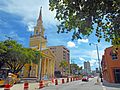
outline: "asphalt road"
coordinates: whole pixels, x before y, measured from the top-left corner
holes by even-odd
[[[96,84],[97,82],[97,78],[93,78],[91,79],[87,82],[83,82],[80,80],[67,83],[61,84],[61,79],[58,79],[58,81],[59,85],[55,85],[52,83],[51,85],[50,83],[48,87],[45,87],[41,89],[38,89],[39,83],[29,83],[29,89],[27,90],[120,90],[120,84],[116,85],[118,84],[112,85],[108,85],[110,84],[104,85],[100,84]],[[24,90],[23,87],[23,83],[19,83],[21,84],[15,84],[12,88],[11,86],[10,90]],[[0,88],[0,90],[4,90],[4,88]]]
[[[40,89],[40,90],[103,90],[103,88],[101,84],[98,85],[95,84],[97,80],[95,77],[94,79],[90,79],[88,82],[83,82],[80,80],[79,81],[69,82],[69,83],[61,84],[61,85],[53,86],[52,84],[51,86],[48,87],[45,87],[46,88]],[[38,90],[39,90],[39,89]]]

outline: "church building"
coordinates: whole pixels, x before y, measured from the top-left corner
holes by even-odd
[[[38,18],[36,26],[34,28],[34,34],[30,36],[30,48],[32,48],[34,50],[40,51],[41,55],[41,58],[37,59],[40,60],[37,62],[39,62],[38,64],[33,64],[35,63],[30,64],[26,64],[24,67],[23,73],[24,73],[23,77],[34,77],[38,78],[39,76],[39,72],[40,71],[41,78],[44,79],[44,77],[47,77],[48,79],[54,77],[54,71],[55,57],[54,55],[49,48],[48,49],[46,45],[47,43],[47,39],[44,35],[45,30],[43,26],[42,17],[42,6],[40,9],[40,13]],[[40,68],[41,66],[41,70],[38,69],[40,69],[39,66]],[[42,63],[40,64],[40,61]],[[30,73],[27,73],[28,72]]]

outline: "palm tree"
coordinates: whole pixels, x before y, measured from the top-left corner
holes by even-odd
[[[65,70],[65,73],[67,71],[68,67],[68,62],[66,60],[62,60],[59,65],[59,67],[63,68],[62,69],[62,75],[64,70]]]

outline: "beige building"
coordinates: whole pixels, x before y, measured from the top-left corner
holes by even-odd
[[[66,60],[68,63],[68,68],[70,71],[70,52],[66,47],[61,45],[62,46],[52,46],[48,47],[54,54],[56,56],[55,65],[55,71],[61,71],[59,72],[63,73],[61,67],[60,69],[59,65],[62,60]]]
[[[40,63],[36,64],[31,63],[33,64],[26,64],[24,67],[24,71],[23,69],[24,73],[23,71],[24,75],[22,76],[27,77],[38,77],[38,75],[39,67],[41,67],[41,78],[48,77],[46,78],[50,78],[54,77],[54,68],[55,60],[55,56],[51,51],[50,49],[46,47],[47,41],[47,40],[44,36],[44,31],[45,31],[43,27],[42,20],[42,9],[41,7],[39,17],[37,21],[37,24],[34,28],[34,34],[30,36],[30,48],[34,49],[35,50],[40,51],[40,52],[42,56],[41,66],[39,66],[39,64]],[[40,57],[38,60],[40,61]]]

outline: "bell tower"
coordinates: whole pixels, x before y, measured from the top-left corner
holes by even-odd
[[[42,48],[46,48],[47,39],[44,37],[44,31],[45,31],[43,26],[42,17],[42,8],[41,6],[39,15],[36,26],[34,28],[34,34],[30,36],[30,48],[40,49],[40,45]]]

